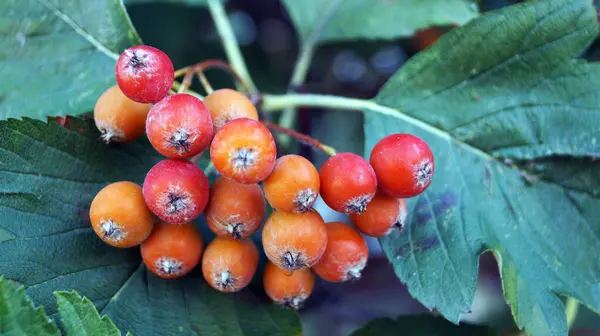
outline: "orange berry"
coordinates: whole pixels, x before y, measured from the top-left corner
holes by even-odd
[[[210,189],[209,203],[205,211],[205,215],[208,226],[217,236],[227,236],[236,239],[247,238],[258,230],[263,222],[266,211],[266,206],[261,188],[256,184],[242,184],[224,177],[219,177],[213,184]]]
[[[213,121],[214,133],[215,133],[224,125],[230,121],[240,118],[247,118],[255,120],[259,119],[257,110],[253,103],[245,96],[241,92],[226,88],[217,90],[205,97],[204,103],[210,112]]]
[[[407,215],[407,207],[404,199],[389,196],[378,190],[375,196],[369,204],[366,211],[362,214],[351,214],[350,217],[355,226],[363,233],[373,237],[381,237],[385,236],[395,229],[401,230],[406,223]]]
[[[99,191],[93,200],[90,207],[90,220],[93,228],[97,235],[105,242],[115,247],[124,248],[132,247],[140,244],[149,236],[154,226],[155,218],[147,206],[144,200],[141,187],[133,182],[122,181],[110,184]]]
[[[115,142],[127,142],[135,140],[144,134],[146,119],[152,105],[139,103],[132,100],[123,94],[119,87],[116,84],[104,92],[98,99],[94,108],[94,118],[96,126],[101,133],[101,137],[106,143]]]
[[[171,224],[163,222],[159,222],[155,229],[147,240],[142,243],[141,248],[141,254],[146,267],[152,272],[158,276],[165,279],[172,279],[179,278],[191,271],[200,261],[204,247],[203,239],[200,232],[193,222],[178,224]]]
[[[322,257],[317,264],[313,266],[314,272],[322,278],[331,282],[343,282],[351,280],[359,279],[368,259],[368,246],[366,242],[359,232],[346,224],[339,222],[332,222],[327,224],[328,241],[326,250]]]
[[[311,210],[313,204],[318,196],[320,185],[319,173],[313,164],[308,160],[301,156],[292,154],[280,157],[276,162],[275,167],[270,175],[263,182],[266,197],[271,206],[280,211],[301,213]]]
[[[237,240],[227,237],[216,237],[207,247],[202,262],[202,271],[205,279],[211,287],[222,292],[235,292],[240,290],[247,286],[255,274],[258,265],[259,255],[258,249],[250,239],[241,240]]]
[[[285,270],[292,271],[312,267],[321,257],[324,252],[327,245],[327,228],[321,216],[314,210],[303,213],[289,213],[277,211],[273,212],[266,222],[262,232],[262,241],[265,252],[269,260],[279,267]]]
[[[290,273],[281,269],[268,260],[265,268],[263,278],[263,284],[265,291],[271,300],[279,304],[295,309],[299,309],[304,301],[309,297],[314,287],[315,277],[311,269],[301,269]]]

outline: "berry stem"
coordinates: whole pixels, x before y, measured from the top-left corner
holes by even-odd
[[[185,93],[189,94],[201,100],[205,99],[203,98],[205,97],[192,90],[188,89],[184,91],[186,92]],[[182,84],[176,81],[174,81],[172,88],[173,93],[179,92],[181,87],[182,87]]]
[[[216,59],[210,59],[199,63],[179,69],[174,74],[175,78],[179,77],[183,75],[184,77],[183,81],[179,90],[181,92],[187,91],[191,85],[194,74],[198,76],[202,85],[207,93],[208,94],[212,93],[214,90],[204,74],[205,71],[212,68],[219,68],[228,72],[234,79],[238,85],[250,95],[253,95],[247,84],[240,76],[227,62]]]
[[[262,123],[266,126],[272,130],[288,135],[300,141],[300,142],[318,149],[329,155],[329,156],[333,156],[337,154],[337,151],[333,148],[307,135],[300,133],[296,131],[268,121],[263,120]]]

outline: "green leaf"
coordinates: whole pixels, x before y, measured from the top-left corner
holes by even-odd
[[[115,62],[121,52],[132,45],[142,43],[132,25],[120,0],[99,0],[95,1],[75,0],[6,0],[2,5],[4,15],[0,16],[0,77],[3,81],[0,85],[0,118],[25,116],[39,118],[49,115],[81,114],[91,110],[100,94],[109,87],[115,84],[114,73]]]
[[[106,316],[101,317],[92,302],[88,298],[83,298],[74,291],[68,292],[56,292],[60,314],[65,330],[68,335],[94,335],[119,336],[122,334],[112,321]]]
[[[563,303],[556,294],[571,296],[596,311],[600,311],[600,261],[595,252],[600,249],[600,109],[600,66],[575,59],[597,35],[598,27],[596,12],[591,0],[532,1],[492,12],[448,34],[432,47],[410,60],[384,87],[374,101],[389,108],[382,111],[365,111],[366,156],[377,141],[391,133],[413,133],[429,143],[435,155],[436,169],[432,183],[424,194],[409,200],[410,221],[404,230],[381,240],[382,247],[400,279],[406,283],[412,295],[428,307],[435,307],[449,320],[457,322],[461,313],[469,310],[475,291],[479,254],[492,249],[500,265],[505,296],[519,325],[534,335],[567,335]]]
[[[395,319],[384,318],[371,321],[358,330],[352,333],[352,336],[368,336],[372,335],[383,336],[391,336],[400,334],[404,336],[485,336],[490,336],[499,335],[498,333],[488,328],[484,327],[466,324],[462,324],[459,326],[452,324],[442,318],[436,317],[429,315],[422,315],[420,316],[402,316]]]
[[[457,24],[462,24],[472,19],[478,15],[477,6],[469,0],[409,0],[397,1],[385,0],[375,1],[353,0],[338,0],[331,19],[324,27],[320,39],[326,41],[365,39],[391,39],[401,37],[412,36],[417,30],[436,25]],[[319,0],[283,0],[284,3],[301,38],[306,40],[332,2]]]
[[[195,6],[206,6],[207,4],[207,0],[125,0],[125,5],[147,4],[148,3],[160,3],[177,4]]]
[[[60,333],[52,320],[47,317],[42,306],[36,309],[25,294],[22,286],[18,287],[12,282],[0,277],[0,334],[5,335],[19,336],[36,335],[60,335]]]

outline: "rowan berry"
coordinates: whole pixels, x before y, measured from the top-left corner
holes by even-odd
[[[151,143],[156,150],[163,155],[169,158],[188,158],[198,154],[205,150],[209,145],[213,135],[213,128],[211,116],[204,104],[197,98],[191,95],[182,93],[168,96],[153,106],[148,115],[146,126],[146,133]]]
[[[327,232],[328,238],[326,250],[322,257],[317,264],[313,266],[314,272],[322,278],[331,282],[343,282],[351,280],[359,279],[368,259],[368,246],[366,242],[359,232],[346,224],[339,222],[332,222],[327,224]]]
[[[166,222],[177,224],[191,221],[198,217],[206,207],[209,196],[209,183],[207,178],[203,171],[190,161],[168,159],[160,162],[150,169],[146,176],[143,186],[143,193],[146,203],[152,212]]]
[[[321,257],[324,252],[327,245],[327,228],[321,216],[314,210],[302,213],[290,213],[277,211],[273,212],[264,225],[262,233],[262,239],[263,247],[268,258],[272,262],[280,268],[288,271],[292,271],[312,267]]]
[[[258,250],[254,243],[249,239],[237,240],[227,237],[216,237],[207,247],[202,260],[202,271],[205,279],[211,287],[222,292],[236,292],[247,286],[252,279],[258,266],[259,254]]]
[[[429,185],[432,179],[434,172],[434,159],[433,154],[428,144],[421,139],[411,134],[392,134],[384,138],[377,143],[372,150],[370,158],[370,162],[374,169],[379,183],[379,188],[387,194],[391,196],[405,198],[413,197],[423,192]]]
[[[301,156],[292,154],[283,156],[278,159],[272,172],[263,182],[264,189],[266,198],[272,207],[280,211],[291,212],[305,212],[311,210],[313,204],[318,197],[320,186],[319,173],[310,161]]]
[[[142,136],[144,132],[146,119],[152,104],[144,104],[138,103],[130,99],[122,93],[118,86],[115,85],[104,92],[98,99],[94,108],[94,118],[96,126],[101,133],[101,137],[105,143],[116,142],[127,142],[132,141]]]
[[[261,188],[256,184],[242,184],[224,177],[219,177],[213,184],[210,189],[210,198],[204,214],[209,228],[218,236],[227,236],[236,239],[240,239],[247,238],[258,230],[263,222],[266,211],[266,206]]]
[[[200,262],[204,246],[202,236],[200,232],[192,222],[174,225],[169,223],[159,222],[155,229],[147,240],[142,243],[141,248],[141,254],[145,265],[151,272],[164,279],[172,279],[179,278],[188,273]]]
[[[258,120],[258,113],[256,108],[252,102],[245,96],[239,92],[231,89],[218,89],[205,97],[204,102],[211,114],[215,133],[224,125],[229,121],[240,118],[247,118],[255,120]]]
[[[262,124],[258,121],[246,118],[240,118],[229,122],[222,127],[216,134],[212,142],[210,150],[210,156],[216,170],[222,175],[232,179],[240,183],[257,183],[265,179],[272,172],[276,159],[276,147],[274,139],[269,130]]]
[[[377,179],[374,170],[366,160],[360,156],[352,153],[338,153],[327,160],[321,168],[319,173],[321,186],[320,190],[321,196],[326,204],[331,208],[336,211],[348,214],[355,213],[363,213],[366,209],[368,204],[375,195],[377,188]]]
[[[315,277],[313,272],[309,268],[305,269],[297,270],[291,273],[281,269],[271,262],[269,260],[265,267],[263,278],[263,286],[267,295],[276,303],[294,309],[299,309],[304,302],[310,295],[314,287]]]
[[[394,230],[400,230],[405,226],[407,218],[407,207],[404,199],[389,196],[378,190],[375,196],[369,204],[367,210],[362,214],[351,214],[350,217],[355,226],[364,234],[374,237],[382,237],[387,235]]]
[[[138,45],[125,50],[118,59],[115,70],[117,84],[125,95],[131,99],[140,103],[156,103],[167,95],[174,82],[174,68],[170,59],[165,53],[158,49],[148,46],[142,45]]]
[[[155,218],[146,205],[142,193],[142,187],[132,182],[122,181],[109,184],[100,190],[93,200],[90,207],[90,218],[91,224],[95,232],[104,242],[115,247],[124,248],[132,247],[140,244],[149,236],[154,226]]]

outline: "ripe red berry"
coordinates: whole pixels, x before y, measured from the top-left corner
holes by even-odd
[[[202,270],[204,278],[210,286],[222,292],[236,292],[242,289],[248,285],[256,272],[258,266],[259,256],[259,251],[251,239],[237,240],[227,237],[216,237],[207,247],[202,260]]]
[[[360,156],[352,153],[339,153],[334,156],[329,158],[323,165],[320,170],[321,195],[325,203],[334,210],[340,212],[348,214],[355,213],[363,213],[366,209],[368,204],[375,195],[377,188],[377,179],[374,170],[366,160]]]
[[[292,154],[280,157],[276,162],[275,167],[270,175],[263,182],[264,189],[266,198],[272,207],[280,211],[301,213],[311,210],[313,204],[317,198],[320,188],[319,173],[310,161],[301,156]]]
[[[403,198],[413,197],[423,192],[429,185],[432,179],[434,172],[434,159],[433,154],[429,146],[422,140],[414,135],[406,134],[393,134],[384,138],[375,145],[371,153],[370,162],[374,169],[379,183],[379,188],[387,194],[391,196]]]
[[[244,118],[240,118],[229,122],[222,127],[216,134],[211,144],[210,153],[211,159],[217,171],[222,175],[232,179],[240,183],[257,183],[265,179],[272,172],[276,159],[276,147],[274,139],[269,130],[261,123],[255,120]]]
[[[352,221],[361,232],[373,237],[382,237],[388,234],[394,230],[401,230],[406,223],[407,215],[407,207],[404,199],[389,196],[378,190],[375,196],[369,204],[366,211],[362,214],[351,214],[350,217]]]
[[[214,130],[215,133],[224,125],[228,122],[240,118],[247,118],[255,120],[258,120],[258,113],[256,108],[250,100],[240,92],[230,89],[219,89],[205,97],[204,102],[210,112],[213,120]]]
[[[212,120],[210,114],[203,103],[197,98],[188,94],[177,94],[166,97],[152,107],[148,115],[146,126],[146,133],[151,143],[156,150],[163,155],[169,158],[188,158],[198,154],[205,150],[209,145],[213,135],[213,129]]]
[[[149,46],[141,45],[129,48],[122,53],[117,61],[115,73],[117,83],[121,90],[126,96],[135,101],[141,103],[156,103],[167,95],[174,82],[174,68],[170,59],[165,53],[158,49]]]
[[[331,282],[342,282],[359,279],[368,259],[368,245],[359,232],[344,223],[338,222],[332,222],[327,224],[327,232],[328,238],[326,250],[322,257],[317,264],[313,266],[314,272],[322,278]]]
[[[305,269],[297,270],[291,273],[281,269],[271,262],[269,260],[265,267],[263,278],[263,286],[267,295],[276,303],[290,308],[299,309],[303,303],[310,295],[314,287],[315,277],[311,269]]]
[[[117,85],[115,85],[104,92],[98,99],[94,108],[94,118],[96,126],[101,133],[101,137],[105,143],[116,142],[127,142],[132,141],[142,136],[144,132],[147,116],[152,104],[143,104],[133,101],[123,94]]]
[[[185,160],[176,160],[168,159],[160,162],[150,169],[146,176],[143,186],[143,195],[147,205],[153,213],[166,222],[175,224],[188,222],[193,220],[201,214],[207,204],[209,196],[209,182],[204,172],[193,163]]]

